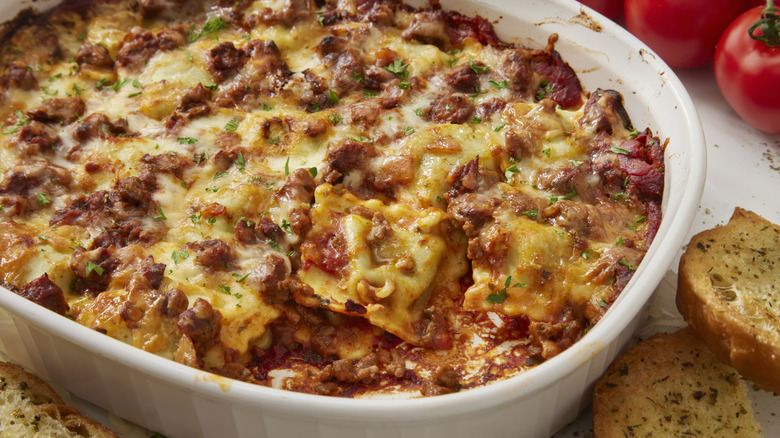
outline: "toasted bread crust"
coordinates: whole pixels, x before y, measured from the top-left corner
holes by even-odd
[[[0,431],[8,432],[12,435],[21,432],[18,423],[35,423],[24,430],[26,434],[35,432],[36,436],[47,436],[48,432],[57,432],[56,436],[62,436],[62,433],[69,433],[76,437],[99,438],[119,438],[116,434],[95,420],[84,415],[77,409],[67,405],[51,386],[38,377],[26,371],[23,367],[12,363],[0,362],[0,412],[14,411],[13,419],[0,415]],[[47,429],[49,423],[40,420],[40,416],[45,416],[60,424],[56,429]],[[12,405],[4,406],[5,402]]]
[[[702,342],[687,327],[673,334],[659,333],[634,346],[615,360],[596,384],[593,400],[593,420],[594,434],[596,438],[667,436],[761,436],[761,429],[754,417],[744,382],[733,368],[718,361]]]
[[[780,296],[780,228],[754,213],[737,207],[728,224],[702,232],[693,237],[680,261],[678,282],[677,307],[691,327],[721,361],[728,363],[765,390],[780,393],[780,323],[776,318],[776,303]],[[761,319],[747,316],[758,313]],[[736,286],[730,288],[725,286],[732,283]],[[749,310],[757,302],[756,309]]]

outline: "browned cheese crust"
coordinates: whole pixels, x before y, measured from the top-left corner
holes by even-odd
[[[737,207],[729,222],[725,225],[701,232],[692,238],[680,262],[677,298],[677,305],[684,318],[721,360],[734,366],[737,370],[767,391],[780,392],[780,324],[778,318],[780,297],[780,227],[752,212]]]
[[[419,10],[394,0],[284,1],[73,1],[40,15],[25,13],[0,35],[0,123],[0,280],[7,289],[107,336],[189,366],[252,383],[303,392],[350,397],[402,391],[414,395],[444,394],[511,377],[556,356],[582,338],[604,315],[632,277],[659,227],[664,179],[664,143],[648,129],[633,127],[617,91],[584,91],[574,70],[554,48],[555,36],[537,49],[501,42],[488,21],[432,5]]]

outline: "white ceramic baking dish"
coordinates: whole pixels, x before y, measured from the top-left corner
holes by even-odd
[[[666,153],[666,188],[664,198],[664,218],[655,240],[630,283],[606,315],[580,342],[537,368],[509,380],[455,394],[409,400],[359,400],[323,397],[282,391],[221,378],[154,356],[88,329],[4,290],[0,290],[0,351],[79,396],[125,418],[172,437],[308,437],[312,438],[489,437],[546,437],[571,420],[589,403],[591,386],[618,352],[625,347],[642,320],[647,301],[681,248],[697,207],[704,185],[706,161],[705,142],[696,111],[686,91],[670,69],[644,45],[615,24],[570,0],[451,0],[443,6],[469,14],[477,13],[495,22],[500,38],[542,48],[553,31],[561,35],[556,47],[579,74],[586,89],[613,88],[623,93],[626,108],[637,128],[649,126],[663,138],[671,138]],[[29,2],[0,1],[0,19],[9,19]],[[54,1],[37,1],[36,8],[50,7]]]

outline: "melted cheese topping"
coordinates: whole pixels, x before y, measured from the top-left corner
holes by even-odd
[[[369,13],[349,0],[317,10],[306,2],[262,0],[221,7],[195,1],[178,11],[125,1],[94,4],[81,12],[65,6],[14,32],[0,57],[5,86],[0,112],[5,128],[0,140],[0,242],[2,283],[25,293],[42,276],[62,290],[73,320],[141,349],[194,366],[254,382],[303,391],[351,395],[417,388],[427,395],[455,388],[445,374],[453,371],[460,389],[511,376],[565,348],[602,315],[640,262],[651,231],[647,198],[640,199],[620,161],[631,127],[606,105],[593,105],[613,122],[609,130],[600,127],[577,85],[571,93],[578,103],[562,107],[546,96],[560,86],[532,66],[539,62],[567,73],[548,51],[479,43],[478,34],[456,40],[441,10],[418,11],[379,2]],[[57,111],[57,103],[84,105]]]

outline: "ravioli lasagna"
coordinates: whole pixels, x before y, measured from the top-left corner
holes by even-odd
[[[350,397],[400,393],[438,396],[507,378],[544,362],[578,341],[604,314],[635,272],[661,221],[665,145],[648,130],[635,130],[615,90],[583,91],[575,72],[554,49],[555,34],[545,47],[529,48],[500,41],[487,20],[443,9],[436,1],[419,10],[394,0],[141,0],[73,1],[41,14],[28,9],[2,28],[0,58],[0,254],[1,293],[16,293],[107,336],[189,366],[252,383],[303,392]]]

